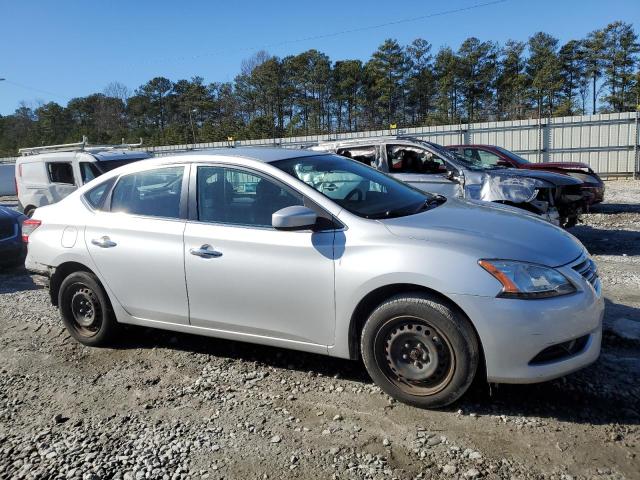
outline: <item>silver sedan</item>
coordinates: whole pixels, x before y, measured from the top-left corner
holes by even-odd
[[[71,335],[85,345],[96,346],[115,343],[120,324],[132,324],[290,348],[350,359],[362,359],[373,380],[393,398],[421,407],[439,407],[456,401],[479,373],[492,382],[525,383],[549,380],[587,366],[599,356],[603,302],[596,267],[582,245],[572,235],[537,218],[508,209],[427,194],[360,163],[333,154],[265,148],[216,150],[143,161],[106,173],[55,205],[39,208],[23,227],[23,237],[28,243],[27,268],[49,277],[51,297]]]

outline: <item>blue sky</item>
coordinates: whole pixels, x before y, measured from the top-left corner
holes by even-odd
[[[492,0],[364,1],[325,0],[321,2],[282,1],[278,2],[252,1],[235,2],[182,0],[177,2],[160,0],[58,1],[0,0],[0,78],[7,78],[0,85],[0,114],[11,114],[21,102],[56,101],[64,105],[70,98],[100,91],[111,81],[120,81],[132,90],[155,76],[165,76],[173,80],[200,75],[207,81],[231,81],[238,72],[242,60],[263,47],[273,55],[284,56],[315,48],[329,55],[332,60],[351,58],[366,59],[385,38],[395,38],[404,45],[421,36],[437,47],[446,44],[456,49],[464,39],[471,36],[503,43],[508,39],[526,40],[533,32],[544,30],[563,41],[580,37],[617,19],[632,23],[640,34],[640,0],[513,0],[465,11],[321,38],[325,35],[478,5]]]

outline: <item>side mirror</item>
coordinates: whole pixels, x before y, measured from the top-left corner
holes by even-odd
[[[301,230],[313,228],[316,224],[318,216],[315,212],[307,207],[301,206],[290,206],[277,211],[272,214],[272,225],[275,229],[284,230]]]
[[[511,163],[505,160],[501,160],[497,161],[497,163],[498,166],[510,167],[512,166]]]

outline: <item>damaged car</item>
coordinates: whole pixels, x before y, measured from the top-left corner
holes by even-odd
[[[565,174],[573,177],[583,182],[581,187],[585,195],[588,206],[600,203],[604,200],[605,184],[599,176],[588,164],[580,162],[531,162],[516,154],[499,146],[480,144],[470,145],[452,145],[445,148],[476,162],[510,168],[537,170],[542,170]]]
[[[359,161],[391,175],[424,191],[450,197],[464,198],[469,200],[493,202],[526,211],[542,218],[553,224],[567,228],[576,225],[585,206],[585,200],[580,181],[569,176],[550,172],[508,169],[498,166],[489,166],[458,155],[437,144],[410,137],[384,137],[333,142],[325,142],[310,148],[317,151],[330,151]]]

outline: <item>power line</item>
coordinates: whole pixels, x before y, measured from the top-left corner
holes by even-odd
[[[510,0],[494,0],[469,6],[421,15],[378,24],[337,31],[325,34],[321,34],[258,46],[241,48],[232,50],[220,50],[203,53],[195,55],[167,58],[138,62],[137,65],[144,64],[148,65],[172,61],[179,61],[190,60],[208,57],[224,53],[254,51],[282,46],[315,40],[325,39],[348,34],[355,33],[424,20],[426,19],[454,14],[504,3]]]
[[[32,91],[46,94],[53,97],[66,100],[69,97],[55,93],[45,90],[33,87],[28,86],[23,84],[6,79],[4,79],[5,82],[23,89]]]

